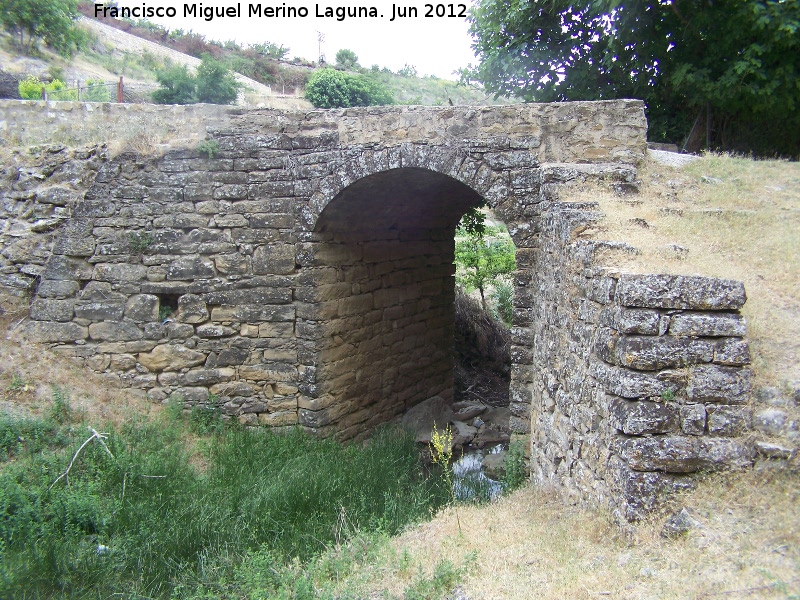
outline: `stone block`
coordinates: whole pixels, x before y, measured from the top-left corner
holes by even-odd
[[[607,474],[607,478],[620,493],[622,517],[631,522],[637,521],[645,517],[660,505],[668,496],[677,492],[690,490],[695,487],[694,480],[684,475],[678,475],[656,472],[644,472],[632,470],[622,461],[612,456]]]
[[[659,329],[660,314],[657,310],[651,309],[645,309],[629,308],[618,306],[612,306],[604,309],[600,312],[599,323],[605,325],[625,334],[654,335],[658,335]]]
[[[657,434],[670,432],[677,429],[679,422],[679,411],[676,405],[664,402],[654,402],[642,400],[630,401],[620,398],[614,398],[610,404],[609,424],[616,429],[628,435]]]
[[[30,318],[39,321],[49,321],[64,322],[71,321],[73,316],[75,300],[63,300],[35,298],[31,304],[30,309]]]
[[[276,362],[256,365],[243,365],[238,368],[239,376],[245,380],[254,381],[281,382],[297,382],[297,368],[291,365]]]
[[[151,371],[176,371],[181,369],[198,365],[206,361],[206,354],[185,347],[181,345],[165,344],[156,346],[152,351],[145,353],[140,353],[138,357],[139,362]]]
[[[706,412],[705,405],[701,404],[688,404],[680,407],[680,426],[683,433],[689,435],[704,435],[706,428]]]
[[[231,336],[236,334],[236,330],[230,327],[219,325],[206,324],[197,326],[195,330],[197,335],[202,338],[210,339]]]
[[[226,382],[214,384],[210,388],[210,392],[218,396],[239,397],[250,397],[256,394],[255,388],[251,385],[241,381],[226,381]]]
[[[37,291],[37,296],[43,298],[64,299],[73,297],[79,290],[79,285],[76,281],[68,280],[50,280],[46,279],[41,282]]]
[[[129,321],[106,321],[99,323],[94,323],[89,325],[89,335],[91,339],[102,341],[133,341],[143,339],[144,335],[142,330],[134,323]]]
[[[245,348],[227,348],[220,351],[216,360],[216,365],[218,366],[241,365],[246,361],[249,355],[249,350]]]
[[[252,263],[253,273],[257,275],[276,274],[281,275],[294,273],[296,249],[295,245],[291,244],[273,243],[275,244],[268,244],[257,247],[253,255]]]
[[[623,306],[649,308],[706,310],[737,310],[743,306],[746,300],[746,296],[743,284],[733,280],[696,276],[638,274],[623,274],[619,276],[614,296],[615,301]]]
[[[45,343],[54,342],[69,342],[86,339],[88,336],[88,328],[72,322],[27,321],[22,325],[22,332],[25,337],[35,342]]]
[[[745,404],[749,401],[751,386],[751,370],[744,368],[710,365],[702,365],[690,368],[686,391],[687,399],[691,402],[715,402],[725,404]]]
[[[137,294],[129,298],[125,306],[125,317],[139,323],[157,321],[159,316],[159,299],[157,296],[148,294]]]
[[[756,412],[753,418],[753,428],[769,435],[782,435],[787,427],[788,415],[786,411],[776,408],[770,408]]]
[[[258,421],[261,425],[273,427],[295,425],[299,422],[298,415],[298,411],[294,410],[283,411],[259,414]]]
[[[175,318],[179,321],[183,323],[195,324],[205,322],[209,317],[209,312],[205,301],[199,296],[195,294],[184,294],[178,298],[178,312]]]
[[[714,354],[714,362],[718,364],[733,366],[740,366],[750,364],[751,358],[748,342],[744,339],[732,338],[724,338],[716,342]]]
[[[682,372],[668,370],[657,372],[646,372],[611,366],[596,361],[591,363],[590,368],[591,373],[603,384],[608,392],[621,397],[630,399],[675,394],[685,387],[685,376]]]
[[[753,461],[751,451],[745,442],[727,438],[690,437],[667,435],[663,436],[627,438],[615,441],[614,446],[631,469],[638,471],[660,471],[672,473],[690,473],[700,471],[717,470],[725,468],[742,468],[751,466]]]
[[[96,264],[91,278],[97,281],[116,283],[133,283],[140,282],[146,279],[147,269],[144,265],[140,265],[121,263],[104,263],[100,264]]]
[[[84,260],[60,255],[52,255],[47,261],[42,279],[57,280],[86,280],[92,278],[93,266]]]
[[[196,369],[187,371],[184,375],[184,380],[188,385],[197,386],[207,386],[229,380],[236,375],[235,369],[229,367],[225,368],[203,369]]]
[[[75,306],[75,313],[76,317],[93,321],[101,321],[105,320],[116,321],[122,320],[124,313],[125,305],[121,302],[108,301],[108,302],[99,301],[93,302],[78,302]]]
[[[214,257],[214,261],[216,268],[220,273],[225,275],[232,274],[245,274],[249,272],[250,268],[250,258],[237,253],[233,253],[231,254],[222,254]]]
[[[707,425],[709,434],[719,436],[736,436],[740,435],[749,429],[752,419],[752,412],[748,407],[740,406],[720,405],[710,404],[706,406],[707,418]]]
[[[168,267],[166,275],[167,280],[183,280],[212,279],[217,275],[213,264],[210,259],[198,257],[182,257],[172,262]]]
[[[746,321],[739,313],[712,312],[693,312],[691,313],[681,313],[670,316],[669,334],[676,336],[700,336],[711,337],[734,336],[741,337],[746,334]]]
[[[712,362],[714,351],[714,346],[710,341],[687,338],[678,338],[667,336],[622,336],[618,341],[615,348],[616,364],[640,370],[652,371],[666,368],[681,367],[693,364]]]

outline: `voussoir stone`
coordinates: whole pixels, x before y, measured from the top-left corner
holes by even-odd
[[[146,353],[140,353],[138,356],[138,362],[152,371],[174,371],[201,364],[205,361],[206,357],[204,353],[184,347],[180,345],[164,344],[156,346],[152,351]]]

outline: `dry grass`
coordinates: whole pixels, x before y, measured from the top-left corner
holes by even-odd
[[[648,161],[640,170],[641,194],[619,198],[603,185],[586,188],[570,199],[598,201],[606,217],[595,230],[583,233],[598,239],[624,240],[641,251],[638,255],[616,255],[607,257],[607,262],[626,270],[710,275],[736,279],[744,282],[749,298],[742,312],[748,320],[756,387],[767,385],[780,386],[786,381],[800,380],[800,164],[780,161],[758,161],[728,156],[708,155],[678,170]]]
[[[7,315],[0,320],[0,411],[39,416],[45,415],[50,406],[54,386],[61,388],[69,395],[70,405],[74,411],[78,411],[86,422],[95,425],[102,423],[120,423],[126,419],[153,416],[159,413],[162,407],[146,400],[141,390],[122,389],[90,370],[74,364],[43,346],[19,339],[12,330],[19,319]],[[16,378],[17,385],[11,385]],[[20,381],[25,383],[20,387]]]
[[[785,472],[749,472],[728,476],[717,476],[701,483],[699,489],[681,500],[691,506],[701,526],[676,540],[660,537],[662,518],[640,526],[630,535],[623,534],[603,512],[565,505],[558,496],[526,488],[487,507],[458,507],[459,528],[453,509],[445,510],[430,522],[419,526],[394,539],[382,557],[357,578],[368,582],[364,595],[399,597],[421,572],[429,575],[443,558],[467,568],[459,587],[469,599],[580,599],[609,598],[633,599],[736,598],[788,598],[800,595],[800,489],[795,476]]]

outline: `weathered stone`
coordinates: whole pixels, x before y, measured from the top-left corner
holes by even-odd
[[[735,338],[726,338],[717,341],[714,353],[714,362],[718,364],[733,366],[740,366],[750,364],[751,360],[748,341]]]
[[[87,327],[81,326],[73,322],[28,321],[22,325],[22,333],[29,339],[35,342],[47,343],[48,342],[67,342],[86,339],[89,335]]]
[[[608,477],[619,490],[622,497],[621,516],[628,521],[636,521],[643,518],[653,510],[663,499],[676,492],[690,490],[695,487],[694,481],[685,475],[679,475],[656,472],[644,472],[631,469],[622,461],[614,456],[609,462]]]
[[[679,367],[711,361],[713,357],[714,347],[709,341],[684,338],[676,338],[668,336],[622,336],[618,341],[615,348],[615,356],[617,364],[639,370],[657,370],[666,368]]]
[[[197,335],[202,338],[217,338],[234,335],[237,332],[232,328],[219,325],[206,324],[197,326],[195,330]]]
[[[693,402],[717,402],[727,404],[746,404],[749,399],[751,384],[751,373],[749,369],[711,365],[695,366],[690,369],[689,378],[686,389],[687,398]]]
[[[207,306],[205,302],[200,296],[193,294],[183,294],[178,301],[178,312],[176,317],[180,322],[195,324],[204,322],[209,319],[209,314]]]
[[[79,291],[79,286],[76,281],[62,280],[46,280],[41,282],[37,291],[38,297],[43,298],[64,299],[73,297]]]
[[[217,367],[218,366],[241,365],[246,361],[249,355],[249,350],[245,348],[227,348],[219,352],[216,362]]]
[[[784,459],[791,459],[796,453],[798,450],[773,443],[764,441],[755,441],[754,446],[757,453],[767,458]]]
[[[289,410],[291,411],[287,411],[259,414],[258,419],[260,424],[272,427],[295,425],[299,422],[297,411]]]
[[[189,405],[206,404],[208,400],[209,393],[207,389],[203,387],[180,387],[173,391],[170,396],[170,400],[182,401]]]
[[[182,257],[172,262],[167,268],[166,276],[167,280],[186,280],[209,279],[214,278],[216,274],[213,263],[207,259],[199,257]]]
[[[138,357],[140,363],[152,371],[174,371],[201,364],[205,361],[206,357],[204,353],[193,350],[180,345],[163,344],[156,346],[150,353],[140,353]]]
[[[721,436],[736,436],[740,435],[750,428],[750,424],[752,420],[752,411],[747,407],[710,404],[706,406],[707,418],[707,425],[709,434]]]
[[[691,511],[684,507],[679,511],[670,516],[664,524],[661,530],[661,537],[671,539],[677,538],[685,534],[693,529],[697,529],[702,527],[701,523],[694,517]]]
[[[95,264],[92,279],[99,281],[114,283],[120,283],[139,282],[146,279],[147,268],[143,265],[119,263],[110,264],[107,263]]]
[[[681,430],[684,434],[691,435],[704,435],[706,428],[706,420],[707,418],[705,405],[701,404],[691,404],[680,407],[680,420]]]
[[[110,356],[106,354],[98,354],[93,356],[86,359],[86,366],[94,370],[99,372],[103,371],[108,368],[111,362]]]
[[[92,278],[93,267],[87,262],[83,260],[60,255],[52,255],[47,262],[43,276],[44,279],[57,280],[75,280],[88,279]]]
[[[639,471],[662,471],[672,473],[690,473],[702,470],[715,470],[728,467],[741,468],[752,465],[752,457],[745,443],[732,439],[720,438],[671,436],[658,436],[654,437],[630,438],[619,440],[615,444],[619,451],[620,456],[626,460],[631,469]]]
[[[253,256],[252,266],[254,274],[258,275],[273,274],[289,274],[293,272],[295,268],[295,258],[296,250],[294,245],[288,244],[270,244],[257,247]]]
[[[240,397],[251,397],[257,392],[253,386],[241,381],[226,381],[228,382],[218,383],[213,385],[209,388],[211,393],[219,396]]]
[[[599,322],[620,332],[626,334],[655,335],[659,334],[659,327],[660,315],[658,311],[650,309],[643,309],[627,308],[619,306],[614,306],[603,309],[600,313]]]
[[[744,305],[746,298],[743,284],[737,281],[699,276],[621,274],[615,292],[615,299],[621,306],[651,308],[707,310],[737,310]]]
[[[125,317],[139,323],[157,321],[159,316],[159,299],[157,296],[148,294],[137,294],[128,299],[125,306]]]
[[[653,396],[663,396],[673,395],[685,386],[684,375],[678,371],[663,371],[656,373],[636,371],[619,367],[613,367],[599,363],[592,363],[592,374],[605,385],[607,390],[614,395],[629,399]]]
[[[236,372],[233,368],[216,368],[214,369],[199,369],[191,370],[185,373],[185,381],[188,385],[197,386],[209,386],[224,381],[226,381],[235,376]]]
[[[82,319],[86,319],[92,321],[100,321],[104,320],[117,321],[123,319],[124,309],[124,305],[120,302],[104,302],[79,302],[75,304],[75,316]]]
[[[703,312],[673,314],[670,319],[669,331],[670,335],[681,336],[705,336],[709,337],[732,336],[744,336],[746,332],[746,323],[744,317],[737,313]]]
[[[786,411],[775,408],[770,408],[756,412],[753,417],[753,428],[769,435],[780,435],[783,433],[787,423],[788,415]]]
[[[232,274],[246,274],[250,269],[250,258],[237,253],[233,254],[224,254],[214,257],[214,261],[216,268],[220,273],[225,275]]]
[[[36,299],[31,303],[30,312],[30,318],[39,321],[49,321],[64,322],[69,321],[73,318],[74,300]]]
[[[79,300],[86,302],[118,302],[124,304],[127,296],[113,290],[111,284],[107,282],[89,281],[79,294]]]
[[[106,321],[99,323],[94,323],[89,325],[89,335],[93,340],[108,341],[128,341],[139,340],[144,337],[143,332],[135,323],[128,321]]]
[[[616,398],[611,401],[609,412],[609,423],[616,429],[628,435],[635,435],[665,433],[676,430],[679,419],[679,414],[677,406],[669,403],[660,403],[641,400],[632,402],[620,398]]]
[[[267,364],[239,366],[238,370],[240,377],[252,381],[287,382],[297,381],[297,371],[294,366],[277,363],[271,363]]]

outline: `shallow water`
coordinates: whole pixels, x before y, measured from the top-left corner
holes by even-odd
[[[482,460],[485,455],[499,453],[503,449],[502,445],[498,445],[486,451],[478,450],[468,451],[458,460],[452,464],[454,478],[453,487],[455,498],[460,501],[479,500],[492,500],[503,492],[503,485],[498,481],[488,478],[481,469]]]

